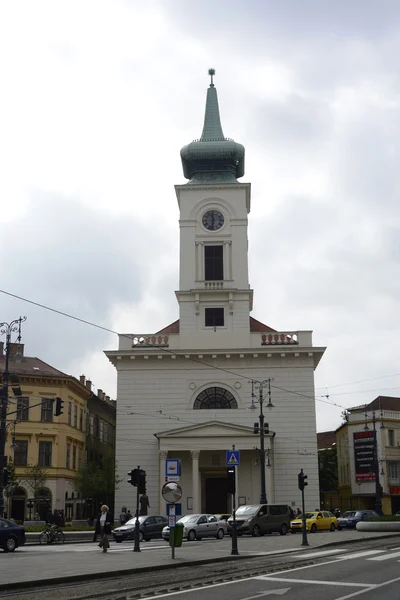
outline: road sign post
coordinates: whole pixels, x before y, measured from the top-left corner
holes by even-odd
[[[169,481],[163,485],[162,492],[161,492],[164,500],[170,504],[169,511],[169,523],[171,543],[171,548],[172,552],[171,555],[172,559],[175,559],[175,535],[176,515],[175,504],[178,503],[182,496],[182,490],[180,486],[177,482]],[[168,471],[168,467],[166,467],[166,474]],[[179,472],[180,475],[180,469]]]
[[[232,493],[232,514],[233,518],[232,525],[232,542],[231,555],[239,555],[237,543],[237,534],[236,511],[236,467],[240,465],[240,451],[236,451],[234,445],[232,450],[226,452],[226,461],[228,481],[228,493]]]

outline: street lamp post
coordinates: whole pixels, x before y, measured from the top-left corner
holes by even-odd
[[[7,427],[8,392],[10,376],[9,369],[9,361],[12,345],[11,339],[12,333],[17,332],[18,334],[16,340],[19,344],[21,340],[21,325],[26,319],[26,317],[21,317],[18,319],[14,320],[9,323],[4,322],[0,323],[0,333],[6,336],[5,349],[5,367],[3,373],[3,384],[0,393],[0,406],[1,410],[0,415],[0,517],[4,516],[4,496],[3,473],[6,467],[7,461],[5,454],[5,447]]]
[[[258,402],[260,407],[259,420],[259,425],[260,447],[259,453],[260,461],[260,479],[261,485],[260,504],[267,504],[265,470],[266,464],[265,437],[263,405],[266,398],[263,394],[263,390],[267,388],[267,395],[268,399],[267,408],[271,409],[274,406],[271,401],[271,378],[270,378],[260,382],[256,381],[252,381],[252,402],[251,409],[255,411],[256,405],[255,407],[254,398]],[[258,399],[255,393],[258,391]]]

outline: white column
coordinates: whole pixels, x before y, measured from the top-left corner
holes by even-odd
[[[195,514],[201,512],[200,484],[199,463],[199,459],[200,451],[196,450],[194,451],[190,451],[192,459],[192,484],[193,506],[193,513]]]
[[[168,455],[168,451],[159,451],[159,474],[160,488],[159,492],[160,504],[160,513],[158,514],[165,515],[166,513],[166,504],[161,495],[161,490],[165,482],[165,462]]]

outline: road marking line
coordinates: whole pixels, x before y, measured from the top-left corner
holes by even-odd
[[[333,549],[329,550],[328,550],[320,552],[302,553],[294,557],[295,558],[310,558],[326,556],[331,555],[338,553],[344,552],[348,552],[348,550],[346,549]]]
[[[272,575],[260,576],[254,578],[260,580],[276,581],[290,583],[299,583],[321,585],[351,587],[361,587],[371,589],[371,584],[348,582],[328,581],[301,579],[274,577],[272,573]],[[314,565],[315,568],[319,565]]]
[[[381,584],[370,585],[369,589],[363,589],[356,592],[351,593],[345,596],[339,597],[341,598],[337,598],[334,600],[349,600],[349,599],[366,593],[374,589],[374,590],[391,584],[400,581],[400,577],[393,579],[385,582]]]
[[[367,560],[376,561],[380,561],[387,560],[398,557],[400,556],[400,552],[396,552],[394,553],[386,554],[383,556],[376,557],[367,559]]]
[[[339,558],[341,561],[359,558],[372,555],[375,554],[383,553],[386,551],[382,550],[367,550],[369,551],[365,551],[347,555],[341,555]]]

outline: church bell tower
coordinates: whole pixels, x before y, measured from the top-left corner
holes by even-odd
[[[250,343],[250,313],[252,306],[253,292],[249,287],[248,266],[248,215],[250,211],[250,183],[242,183],[236,180],[244,175],[244,163],[245,151],[243,146],[223,134],[220,118],[217,91],[213,82],[215,71],[210,69],[211,82],[207,94],[203,131],[201,137],[182,148],[181,155],[184,176],[189,180],[187,184],[175,186],[180,212],[180,270],[179,289],[176,293],[180,308],[179,333],[181,347],[199,349],[248,347]]]

